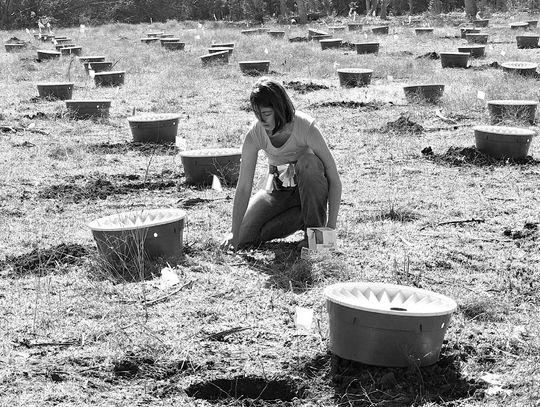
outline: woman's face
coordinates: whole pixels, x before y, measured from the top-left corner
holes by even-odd
[[[273,131],[275,127],[275,113],[273,108],[269,107],[260,107],[259,111],[260,115],[259,119],[266,131],[268,135],[272,134]]]

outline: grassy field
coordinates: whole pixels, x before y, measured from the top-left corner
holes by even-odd
[[[1,53],[0,64],[0,275],[0,405],[5,406],[265,405],[422,406],[540,406],[539,270],[540,144],[534,139],[529,152],[532,158],[519,163],[493,160],[475,154],[473,125],[490,123],[485,100],[477,98],[479,90],[489,99],[538,99],[538,79],[513,76],[489,65],[496,61],[539,61],[538,50],[518,50],[509,22],[531,19],[535,16],[506,14],[491,17],[485,58],[473,60],[470,69],[442,69],[440,61],[425,56],[431,52],[454,51],[463,43],[457,26],[467,24],[460,14],[409,24],[407,18],[391,20],[390,35],[373,37],[368,20],[363,31],[336,33],[348,43],[377,39],[382,44],[379,55],[358,55],[351,49],[322,50],[317,42],[289,42],[287,38],[307,36],[307,27],[285,26],[286,39],[241,35],[240,28],[214,23],[168,23],[136,26],[117,24],[89,28],[83,37],[77,28],[55,30],[83,47],[84,55],[103,55],[116,63],[114,69],[126,71],[125,85],[119,88],[96,88],[79,62],[66,57],[54,62],[36,62],[36,50],[53,46],[31,39],[25,31],[0,32],[4,42],[14,36],[31,42],[22,53]],[[177,147],[134,146],[127,119],[134,112],[180,113],[179,144],[188,148],[237,147],[253,118],[247,99],[256,78],[241,75],[238,60],[270,59],[270,75],[285,83],[297,108],[315,117],[337,161],[344,187],[338,226],[339,252],[303,261],[295,248],[301,234],[248,251],[221,253],[217,244],[229,229],[234,188],[216,190],[186,186]],[[378,281],[417,286],[447,295],[458,302],[438,363],[426,368],[377,368],[337,359],[328,352],[328,322],[322,290],[338,281]],[[158,270],[156,278],[135,282],[114,282],[104,277],[87,222],[99,217],[129,210],[161,207],[184,208],[187,212],[182,263],[174,268],[181,282],[173,287],[162,287]],[[109,120],[71,120],[63,102],[37,99],[37,81],[74,81],[74,99],[112,99]],[[446,84],[443,100],[437,106],[406,102],[403,85],[430,82]],[[341,89],[335,68],[362,67],[375,70],[370,87]],[[236,42],[229,65],[203,68],[199,58],[213,42]],[[174,34],[187,43],[184,51],[168,52],[158,44],[146,45],[138,39],[155,30]],[[294,315],[297,306],[314,309],[313,330],[296,329]],[[223,399],[215,389],[228,386],[228,381],[239,383],[237,393]],[[415,36],[414,26],[434,25],[433,35]],[[263,176],[266,166],[261,155],[256,175]]]

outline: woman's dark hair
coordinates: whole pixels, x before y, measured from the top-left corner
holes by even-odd
[[[273,109],[275,113],[275,127],[272,133],[275,133],[283,128],[285,124],[292,121],[295,113],[295,109],[292,102],[283,86],[274,80],[266,77],[263,77],[256,82],[251,93],[250,98],[251,106],[257,118],[261,120],[260,107],[269,107]]]

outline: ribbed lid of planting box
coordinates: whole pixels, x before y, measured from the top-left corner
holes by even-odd
[[[88,225],[91,230],[102,231],[123,231],[132,230],[171,223],[184,219],[186,215],[185,211],[178,209],[168,208],[163,209],[141,210],[120,213],[107,216],[91,221]]]
[[[513,69],[517,70],[524,69],[528,70],[537,69],[538,65],[537,63],[520,61],[509,61],[501,63],[502,68]]]

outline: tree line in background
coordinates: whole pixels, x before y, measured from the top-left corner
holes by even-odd
[[[384,19],[392,15],[415,14],[426,12],[437,14],[461,10],[465,12],[470,18],[474,18],[478,12],[485,13],[510,10],[533,11],[540,10],[540,0],[359,0],[355,1],[347,0],[17,0],[0,0],[0,29],[8,29],[37,27],[38,21],[49,22],[54,26],[95,25],[116,22],[130,23],[151,22],[163,22],[169,20],[194,20],[239,21],[244,20],[260,23],[269,18],[288,23],[295,22],[301,24],[325,16],[370,16],[378,16]]]

